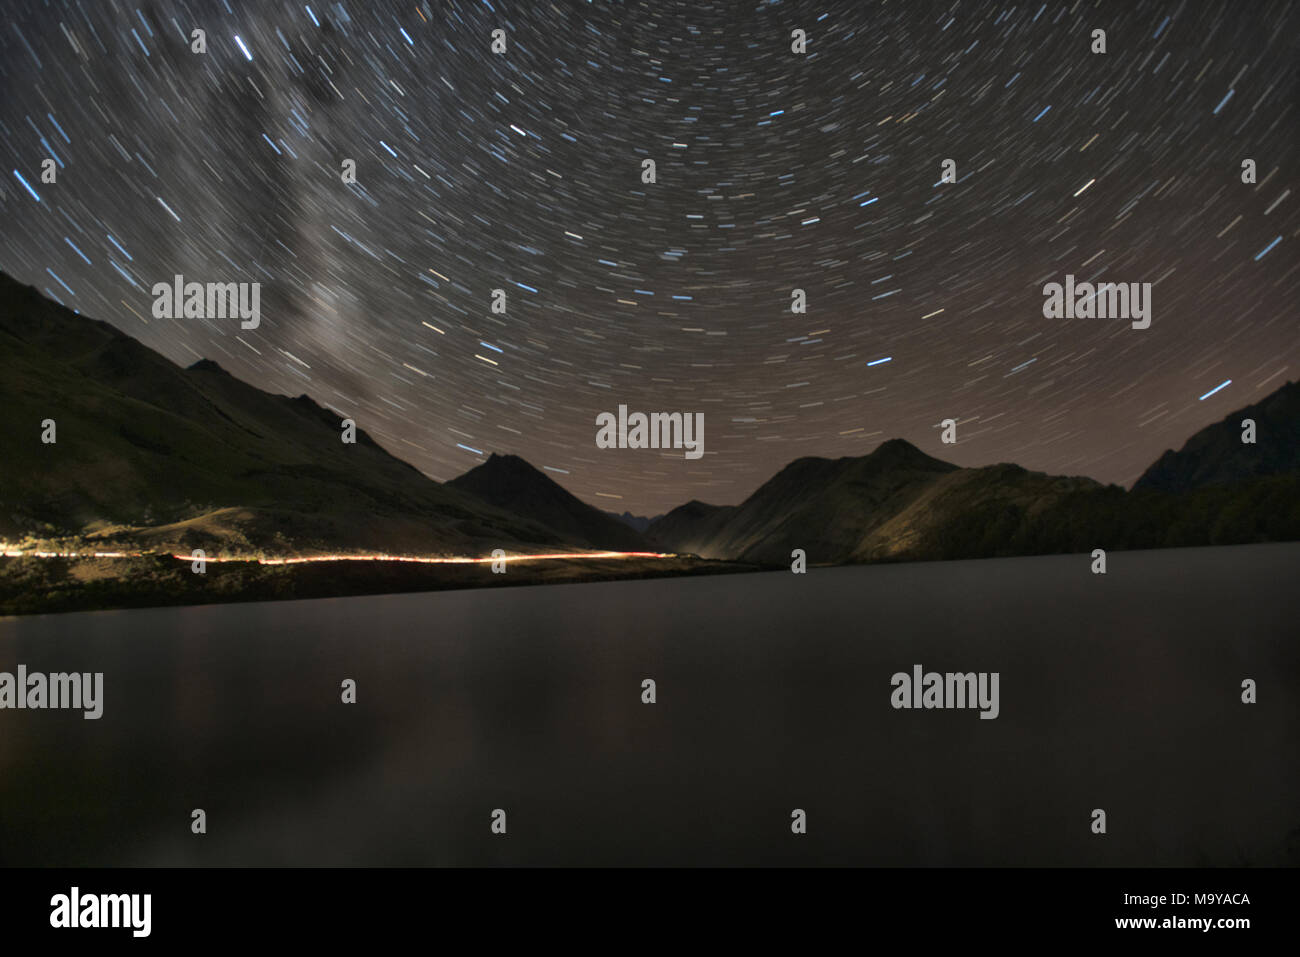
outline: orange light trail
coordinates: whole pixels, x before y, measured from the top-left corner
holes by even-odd
[[[14,549],[0,545],[0,557],[74,558],[115,558],[144,557],[147,553],[135,552],[123,552],[119,551],[109,552],[62,552],[38,550],[24,551],[20,549]]]
[[[286,565],[319,562],[364,561],[417,563],[422,564],[489,564],[495,562],[510,562],[567,559],[585,559],[670,558],[675,556],[669,553],[604,551],[598,552],[553,553],[525,555],[507,555],[499,557],[432,557],[379,554],[367,555],[349,554],[275,558],[208,557],[206,562],[254,562],[265,565]],[[195,556],[172,554],[172,558],[183,561],[193,561]]]
[[[203,561],[213,563],[255,563],[263,565],[287,565],[323,562],[360,561],[412,563],[423,564],[488,564],[496,562],[595,559],[676,558],[674,553],[603,551],[576,552],[504,555],[499,557],[467,557],[463,556],[437,557],[385,554],[334,554],[277,558],[255,557],[206,556]],[[80,552],[72,551],[21,550],[0,542],[0,556],[14,558],[30,557],[43,558],[133,558],[156,557],[161,553],[114,551]],[[194,555],[170,553],[167,557],[186,562],[197,560]]]

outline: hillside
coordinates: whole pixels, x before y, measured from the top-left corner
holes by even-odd
[[[1231,413],[1222,420],[1195,433],[1179,451],[1168,450],[1134,483],[1134,489],[1179,492],[1211,486],[1226,485],[1264,476],[1300,472],[1300,382],[1289,382],[1259,402]],[[1252,444],[1242,443],[1242,422],[1245,418],[1255,420],[1257,440]]]
[[[694,500],[678,507],[651,522],[645,533],[647,541],[652,547],[687,554],[700,554],[708,548],[721,527],[735,510],[735,506],[716,506]]]
[[[493,454],[486,462],[447,483],[448,487],[473,495],[484,502],[539,523],[554,531],[562,540],[571,545],[610,550],[635,551],[646,550],[646,544],[641,535],[618,519],[581,501],[519,456]]]
[[[167,548],[203,547],[240,552],[350,550],[453,554],[516,542],[560,544],[553,532],[437,483],[388,453],[359,428],[355,445],[341,442],[340,417],[306,397],[274,396],[235,379],[210,360],[183,369],[105,323],[81,317],[0,274],[0,414],[3,418],[4,453],[0,458],[0,537],[9,540],[70,536]],[[43,444],[41,422],[55,420],[58,441]]]
[[[1136,549],[1300,540],[1300,470],[1258,475],[1176,491],[1145,487],[1130,492],[1083,477],[1046,475],[1009,464],[965,469],[931,458],[902,440],[891,440],[866,456],[834,460],[805,458],[791,463],[737,507],[720,507],[692,501],[651,524],[646,538],[654,547],[711,558],[775,565],[789,564],[792,550],[802,548],[811,564],[921,560],[947,560],[1090,551],[1095,548]],[[1285,463],[1292,453],[1281,447],[1273,452],[1275,462]],[[1276,429],[1279,445],[1291,441],[1288,431]]]
[[[701,503],[695,510],[697,521],[677,510],[652,525],[647,534],[652,540],[709,558],[744,555],[746,561],[777,563],[788,561],[793,548],[803,548],[813,561],[841,561],[850,558],[879,526],[908,506],[933,481],[958,467],[930,457],[903,440],[890,440],[866,456],[833,460],[809,457],[792,462],[735,508],[723,513]]]

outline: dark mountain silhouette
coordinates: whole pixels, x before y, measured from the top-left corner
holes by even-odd
[[[1296,456],[1297,436],[1277,419],[1294,399],[1289,384],[1279,403],[1276,394],[1260,403],[1279,448],[1272,452],[1275,474],[1252,475],[1246,467],[1237,481],[1178,491],[1144,488],[1130,492],[1083,477],[1050,476],[1009,464],[967,469],[934,459],[902,440],[888,440],[867,456],[834,460],[807,458],[794,461],[737,507],[721,507],[692,501],[651,524],[645,536],[656,549],[772,565],[790,563],[793,549],[803,549],[810,563],[957,559],[1090,551],[1094,548],[1131,549],[1294,540],[1300,538],[1300,467],[1284,468]]]
[[[663,516],[646,517],[634,515],[626,510],[621,514],[607,511],[604,513],[632,528],[639,533],[644,533],[651,523]]]
[[[1134,484],[1134,489],[1179,492],[1205,487],[1226,485],[1264,476],[1300,472],[1300,383],[1289,382],[1256,404],[1245,407],[1194,434],[1178,452],[1167,450]],[[1255,443],[1242,443],[1244,419],[1255,421]]]
[[[694,548],[679,547],[706,558],[743,554],[751,561],[776,563],[787,559],[795,547],[832,561],[848,559],[860,547],[865,536],[885,519],[905,508],[934,479],[957,467],[931,458],[903,440],[890,440],[867,456],[833,460],[809,457],[795,460],[762,486],[716,526],[716,530],[703,541],[697,532],[690,538]],[[656,525],[648,532],[653,538],[662,534],[664,527]],[[719,516],[705,514],[710,522],[719,522]]]
[[[1300,539],[1300,387],[1293,383],[1199,433],[1178,453],[1167,452],[1129,492],[1084,478],[1044,475],[1009,464],[964,469],[932,457],[903,440],[888,440],[868,455],[836,459],[803,458],[790,463],[738,506],[719,507],[692,501],[650,522],[643,537],[627,521],[582,502],[520,457],[498,455],[443,486],[388,453],[360,428],[354,445],[341,442],[341,416],[308,398],[267,394],[237,379],[209,359],[181,368],[105,323],[82,318],[0,273],[0,436],[0,538],[13,541],[72,540],[151,551],[204,547],[212,554],[356,552],[482,555],[492,548],[661,550],[757,565],[789,564],[793,549],[804,549],[811,564],[964,558]],[[1240,419],[1256,420],[1258,443],[1240,444]],[[55,422],[57,443],[40,441],[46,419]]]
[[[544,525],[570,545],[621,551],[643,551],[648,549],[641,535],[616,518],[583,502],[520,457],[493,453],[486,462],[447,483],[449,487],[474,495],[485,502]]]
[[[235,378],[208,359],[183,369],[107,324],[79,316],[0,273],[0,406],[4,419],[4,448],[0,458],[0,538],[76,536],[107,541],[128,541],[141,547],[290,552],[344,550],[462,554],[509,542],[561,545],[554,532],[439,484],[388,453],[358,428],[355,445],[341,442],[340,416],[307,398],[267,394]],[[56,443],[41,442],[44,420],[55,421]]]
[[[730,515],[736,511],[736,506],[716,506],[693,500],[652,521],[645,534],[648,544],[658,549],[686,554],[701,555]]]
[[[1015,547],[1016,521],[1010,517],[1043,509],[1070,493],[1102,487],[1090,479],[1050,477],[1009,465],[967,470],[931,457],[902,439],[886,441],[866,456],[836,459],[804,458],[792,462],[737,507],[725,510],[695,502],[652,524],[647,537],[656,544],[709,558],[746,556],[744,560],[772,564],[788,562],[793,549],[801,549],[816,563],[877,560],[911,556],[945,554],[968,540],[977,530],[979,545]],[[966,543],[960,551],[979,551]]]

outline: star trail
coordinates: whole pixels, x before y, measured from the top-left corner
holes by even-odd
[[[313,396],[436,480],[451,480],[494,452],[519,454],[585,500],[654,515],[691,499],[734,504],[795,457],[862,455],[895,436],[961,466],[1005,462],[1128,485],[1165,449],[1295,377],[1300,351],[1296,105],[1298,14],[1293,2],[1230,3],[624,2],[273,3],[10,0],[0,14],[0,140],[10,174],[0,179],[0,268],[81,314],[108,321],[183,366],[205,357],[264,390]],[[673,450],[597,448],[596,415],[621,406],[703,413],[708,452],[696,462]],[[1103,318],[1043,318],[1043,287],[1070,274],[1087,283],[1152,283],[1150,328]],[[151,287],[179,275],[205,282],[261,284],[261,323],[153,316]],[[959,422],[958,445],[939,445],[940,420]],[[792,51],[792,30],[805,31],[806,53]],[[806,294],[806,313],[791,312],[793,290]],[[1105,30],[1106,53],[1093,52],[1093,30]]]

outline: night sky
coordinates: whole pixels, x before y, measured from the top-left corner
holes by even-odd
[[[652,515],[691,499],[735,504],[795,457],[862,455],[893,436],[962,466],[1000,462],[1128,484],[1167,447],[1297,377],[1300,359],[1296,96],[1300,17],[1296,3],[1185,3],[667,2],[140,2],[7,0],[0,9],[0,268],[79,312],[108,321],[184,366],[206,356],[253,385],[327,404],[435,479],[449,480],[496,452],[519,454],[590,503]],[[673,451],[596,449],[596,415],[622,404],[634,411],[704,412],[706,455],[694,462]],[[1154,282],[1151,328],[1135,331],[1125,319],[1044,319],[1042,286],[1070,273],[1080,281]],[[180,273],[190,282],[261,282],[261,327],[245,332],[236,320],[153,319],[151,286]],[[958,419],[958,445],[939,444],[939,420]],[[507,314],[491,314],[492,289],[507,290]],[[807,314],[790,313],[793,288],[807,291]],[[939,183],[943,159],[956,160],[957,184]],[[192,29],[206,30],[208,52],[190,52]],[[57,162],[57,183],[41,183],[41,160]],[[807,31],[808,53],[791,52],[793,29]],[[642,184],[643,159],[657,161],[657,184]],[[507,53],[491,53],[492,30],[506,30]],[[1242,160],[1257,162],[1257,184],[1242,183]],[[343,160],[357,161],[357,184],[342,183]],[[1096,28],[1106,30],[1106,54],[1090,51]]]

